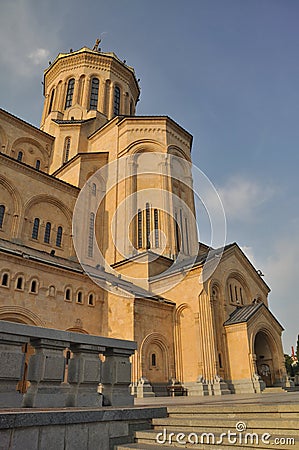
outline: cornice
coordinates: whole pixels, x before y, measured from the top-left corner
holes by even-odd
[[[71,73],[72,69],[77,69],[83,67],[104,72],[110,72],[118,77],[125,83],[130,86],[131,91],[134,92],[136,97],[139,97],[140,89],[133,69],[131,69],[115,57],[111,55],[107,55],[100,53],[93,53],[86,51],[79,53],[67,54],[57,59],[44,73],[44,88],[46,93],[47,89],[59,75],[67,72]]]
[[[32,134],[33,133],[36,135],[41,136],[46,139],[52,142],[53,141],[55,140],[55,137],[41,130],[35,126],[14,115],[11,113],[1,108],[0,109],[0,113],[3,113],[6,117],[6,121],[10,123],[12,123],[17,122],[19,125],[21,129],[25,129],[29,128],[28,133]]]
[[[51,266],[51,270],[56,273],[67,272],[72,272],[72,274],[81,276],[86,277],[83,271],[83,269],[78,267],[78,269],[65,265],[61,263],[47,261],[40,258],[31,256],[27,257],[26,248],[24,248],[23,254],[19,254],[13,250],[0,248],[0,254],[6,254],[6,261],[9,257],[13,260],[17,260],[21,264],[27,267],[31,264],[33,266],[37,264],[41,266],[41,270],[46,270],[48,273],[48,270],[44,268]]]
[[[2,164],[9,166],[15,169],[16,171],[21,172],[33,178],[45,183],[54,185],[60,189],[69,192],[73,195],[77,197],[80,190],[79,188],[56,178],[54,176],[41,171],[38,171],[34,168],[22,162],[16,160],[7,155],[0,152],[0,159]]]

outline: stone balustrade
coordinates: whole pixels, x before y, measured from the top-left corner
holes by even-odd
[[[105,405],[118,406],[128,406],[133,405],[133,397],[128,389],[131,381],[131,364],[129,359],[136,349],[136,342],[44,328],[9,322],[0,321],[0,408],[15,407],[55,408],[60,407],[100,407],[103,403],[103,397]],[[29,358],[26,379],[31,383],[25,394],[17,391],[17,386],[24,377],[25,363],[24,344],[30,344],[34,349],[34,354]],[[66,381],[65,376],[66,364],[65,349],[69,349],[72,353],[72,357],[69,361]],[[98,387],[101,382],[102,392],[98,394]],[[103,355],[104,363],[98,355]]]

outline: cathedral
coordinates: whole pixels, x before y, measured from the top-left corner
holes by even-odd
[[[39,129],[4,110],[0,109],[0,184],[0,319],[38,326],[137,341],[137,350],[132,357],[132,393],[143,395],[167,395],[171,386],[188,395],[217,395],[235,393],[257,393],[269,386],[285,386],[287,380],[281,338],[283,328],[268,308],[269,287],[235,242],[216,249],[198,242],[195,214],[194,188],[196,184],[191,161],[192,136],[168,116],[135,116],[140,90],[134,70],[113,53],[102,52],[97,43],[94,47],[59,54],[44,72],[44,105]]]

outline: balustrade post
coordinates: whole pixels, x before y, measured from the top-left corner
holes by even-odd
[[[106,347],[102,347],[97,345],[74,343],[70,345],[70,349],[73,353],[73,358],[70,359],[68,369],[68,382],[70,383],[71,389],[67,406],[98,407],[102,406],[102,395],[98,393],[98,386],[101,380],[101,367],[102,363],[99,357],[99,353],[104,351]]]
[[[23,345],[29,342],[29,337],[23,336],[1,333],[0,338],[0,356],[1,354],[0,363],[0,407],[21,407],[22,403],[23,395],[16,390],[18,382],[22,379],[24,371],[25,354],[22,349]]]
[[[108,349],[104,352],[105,358],[103,365],[103,373],[102,380],[104,400],[112,406],[129,406],[134,404],[134,398],[130,393],[131,373],[131,364],[129,358],[134,353],[134,349],[106,348]]]
[[[65,359],[62,351],[69,346],[69,342],[60,340],[40,338],[31,338],[30,343],[35,349],[35,354],[30,357],[28,371],[28,380],[31,384],[24,396],[23,402],[23,406],[28,407],[62,407],[66,406],[66,402],[69,392],[69,384],[63,383],[65,367]]]

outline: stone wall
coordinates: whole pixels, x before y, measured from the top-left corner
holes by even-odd
[[[18,411],[0,412],[0,450],[6,450],[97,450],[113,450],[115,445],[133,442],[135,431],[149,429],[151,425],[151,418],[167,417],[167,408],[126,408],[118,409],[110,408],[75,410],[67,409],[51,411]]]

